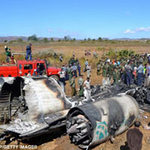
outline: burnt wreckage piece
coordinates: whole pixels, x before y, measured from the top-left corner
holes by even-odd
[[[75,144],[83,148],[87,148],[105,141],[111,137],[117,135],[121,133],[130,127],[136,118],[138,114],[138,106],[134,98],[138,97],[139,90],[136,88],[130,89],[124,85],[119,85],[106,87],[94,86],[92,89],[92,98],[96,101],[95,103],[87,102],[87,104],[81,105],[77,107],[78,101],[77,97],[74,101],[73,98],[69,98],[68,99],[60,86],[55,79],[47,78],[35,78],[33,79],[25,77],[17,78],[0,78],[0,84],[1,94],[4,92],[13,95],[12,97],[18,97],[20,101],[24,100],[26,108],[24,112],[19,113],[16,119],[8,124],[0,126],[0,128],[4,129],[4,132],[13,135],[15,134],[19,138],[23,139],[41,135],[46,133],[50,130],[56,129],[65,125],[71,141]],[[127,94],[125,94],[114,97],[114,96],[122,92]],[[140,91],[143,92],[143,90]],[[128,104],[128,106],[125,105]]]
[[[1,91],[3,91],[10,93],[15,96],[18,96],[20,100],[24,99],[27,109],[23,112],[18,113],[18,115],[16,119],[12,121],[8,124],[2,125],[0,125],[0,128],[4,129],[4,132],[6,132],[10,134],[15,134],[20,138],[30,138],[39,135],[43,134],[52,129],[60,127],[65,126],[65,119],[66,115],[70,108],[74,106],[76,102],[71,102],[70,100],[66,98],[65,94],[60,86],[55,79],[51,78],[33,78],[35,79],[24,77],[25,78],[20,77],[22,78],[1,78]],[[16,85],[17,82],[17,87]]]
[[[66,121],[66,126],[67,132],[69,135],[71,142],[77,145],[82,148],[88,148],[95,145],[99,144],[105,141],[110,138],[120,134],[126,130],[133,124],[139,113],[139,109],[136,100],[132,97],[128,95],[118,95],[118,96],[110,98],[95,102],[96,103],[87,104],[80,106],[72,108],[68,113]]]

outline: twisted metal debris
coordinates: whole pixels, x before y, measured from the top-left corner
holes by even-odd
[[[138,108],[137,101],[141,109],[148,110],[149,109],[150,95],[150,89],[143,87],[137,87],[133,85],[132,88],[122,84],[115,85],[102,87],[98,85],[92,87],[92,100],[86,101],[77,97],[71,98],[67,98],[61,87],[54,79],[48,78],[35,78],[33,79],[25,77],[17,78],[0,78],[0,101],[4,98],[4,94],[7,94],[10,102],[13,102],[16,98],[19,104],[15,112],[14,118],[9,124],[1,125],[0,127],[5,131],[0,137],[0,139],[4,139],[5,135],[10,135],[10,137],[15,134],[17,138],[23,139],[41,135],[54,129],[65,126],[69,135],[70,139],[74,144],[78,145],[82,148],[87,148],[96,144],[98,144],[111,138],[121,133],[126,130],[132,125],[138,114]],[[95,103],[91,102],[94,98]],[[120,93],[125,93],[123,94],[117,95]],[[77,103],[80,101],[82,103]]]

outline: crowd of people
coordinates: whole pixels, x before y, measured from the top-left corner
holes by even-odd
[[[103,79],[102,80],[102,85],[111,84],[117,84],[118,82],[122,82],[128,86],[132,86],[132,84],[134,84],[138,86],[148,86],[150,83],[150,55],[146,54],[142,55],[136,55],[138,54],[123,58],[116,60],[118,59],[113,60],[113,59],[106,58],[105,60],[100,60],[97,64],[97,76],[102,75]],[[90,86],[91,70],[91,66],[89,63],[88,59],[85,59],[84,68],[82,68],[83,72],[87,72],[83,75],[86,76],[86,80],[84,82],[83,77],[81,71],[81,66],[79,60],[73,55],[70,59],[68,63],[68,64],[62,66],[60,73],[60,80],[63,84],[64,90],[65,92],[65,88],[66,82],[68,79],[71,89],[71,96],[73,96],[77,95],[80,97],[84,96],[87,99],[91,98],[90,97]],[[76,87],[77,87],[76,83],[77,83],[78,83],[78,92],[77,93]],[[78,77],[79,75],[78,81],[76,82],[75,83],[77,75]]]
[[[69,80],[69,84],[71,89],[71,96],[75,96],[78,95],[80,97],[85,97],[85,98],[87,101],[91,99],[91,93],[90,84],[91,70],[91,66],[90,66],[87,58],[85,62],[84,72],[87,72],[86,80],[84,82],[83,75],[81,73],[81,66],[79,60],[74,56],[76,55],[73,55],[68,62],[68,64],[64,65],[61,67],[61,71],[59,72],[60,76],[60,81],[62,86],[65,92],[65,89],[66,81]],[[78,91],[76,88],[77,85],[75,84],[78,84]],[[76,78],[79,77],[77,82],[76,83]]]
[[[98,75],[102,74],[103,78],[103,84],[104,82],[116,84],[120,81],[121,81],[129,86],[133,85],[131,84],[137,84],[135,85],[140,86],[145,85],[145,86],[149,85],[150,67],[150,56],[147,54],[143,55],[133,55],[129,58],[123,58],[119,60],[112,60],[108,59],[104,60],[105,61],[100,60],[97,65],[97,75]]]
[[[129,57],[123,57],[119,59],[112,59],[112,60],[108,58],[104,59],[100,59],[98,63],[97,64],[97,76],[102,75],[103,79],[102,78],[102,83],[103,85],[108,84],[117,84],[118,82],[122,82],[126,84],[130,87],[133,84],[137,84],[135,85],[140,86],[144,85],[146,86],[150,84],[150,55],[146,54],[142,55],[134,54]],[[89,92],[90,94],[89,86],[87,86],[86,82],[90,84],[91,72],[91,66],[89,63],[88,59],[85,59],[84,67],[82,70],[87,73],[86,74],[86,81],[83,81],[83,77],[81,71],[81,66],[79,61],[74,54],[73,55],[70,59],[67,64],[62,66],[59,74],[60,76],[60,80],[65,92],[65,88],[66,82],[68,79],[71,89],[71,95],[73,96],[77,95],[76,84],[75,80],[79,75],[78,84],[78,95],[81,97],[86,95],[90,95]],[[5,45],[6,61],[6,62],[10,63],[10,60],[14,62],[14,57],[12,53],[11,54],[11,49],[6,46]],[[28,60],[32,60],[32,45],[30,42],[26,47],[26,55],[25,59]],[[95,50],[93,53],[93,58],[98,58],[98,55]],[[63,57],[61,54],[59,58],[60,62],[63,62]],[[92,53],[89,51],[85,51],[85,56],[87,56],[87,52],[89,53],[90,52],[90,58]],[[54,53],[54,57],[58,57],[56,53]],[[88,94],[83,94],[86,93]]]

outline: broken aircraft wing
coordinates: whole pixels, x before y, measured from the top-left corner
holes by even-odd
[[[38,135],[41,130],[45,129],[50,128],[50,124],[54,129],[56,127],[65,125],[64,121],[68,111],[73,105],[73,102],[69,101],[66,97],[64,92],[55,79],[49,78],[41,78],[43,79],[36,78],[34,79],[26,77],[20,78],[21,77],[17,78],[2,78],[0,79],[1,83],[1,89],[4,90],[9,93],[10,92],[18,91],[19,97],[23,97],[25,101],[27,109],[26,112],[20,113],[18,114],[18,118],[7,125],[1,125],[0,128],[2,128],[6,130],[14,133],[19,134],[20,137],[27,136],[31,136],[37,133]],[[59,124],[57,124],[58,119],[59,120]],[[15,91],[13,88],[15,88],[16,87]],[[7,86],[3,86],[7,84]],[[7,88],[10,87],[12,88]]]

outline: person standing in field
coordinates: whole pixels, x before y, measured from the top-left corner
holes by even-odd
[[[28,46],[27,44],[26,51],[26,60],[30,59],[29,58],[29,56],[31,61],[32,59],[32,52],[31,48],[32,44],[30,42]]]
[[[97,75],[100,75],[101,68],[101,64],[99,62],[97,65]]]
[[[9,63],[10,62],[11,54],[11,49],[6,46],[5,47],[6,58],[6,62]]]
[[[129,88],[132,82],[132,74],[131,61],[127,61],[129,62],[125,65],[125,69],[126,81],[127,86],[129,86]]]
[[[84,96],[86,100],[87,101],[88,101],[92,100],[93,102],[92,96],[91,98],[91,93],[90,82],[90,78],[88,76],[87,78],[84,82],[83,84],[84,88]]]
[[[83,97],[84,96],[83,91],[84,93],[84,89],[83,85],[84,81],[82,77],[80,75],[80,78],[78,80],[79,92],[79,97]]]
[[[89,63],[88,64],[88,59],[86,59],[85,64],[84,72],[88,71],[87,70],[87,67]]]
[[[144,73],[144,68],[141,60],[140,63],[140,64],[138,68],[137,69],[137,84],[138,86],[142,86],[144,80],[144,76],[143,71]]]
[[[76,89],[75,78],[76,78],[74,74],[70,81],[71,92],[71,96],[75,96],[76,94]]]
[[[91,66],[88,64],[86,68],[87,72],[87,77],[90,78],[91,76]]]

